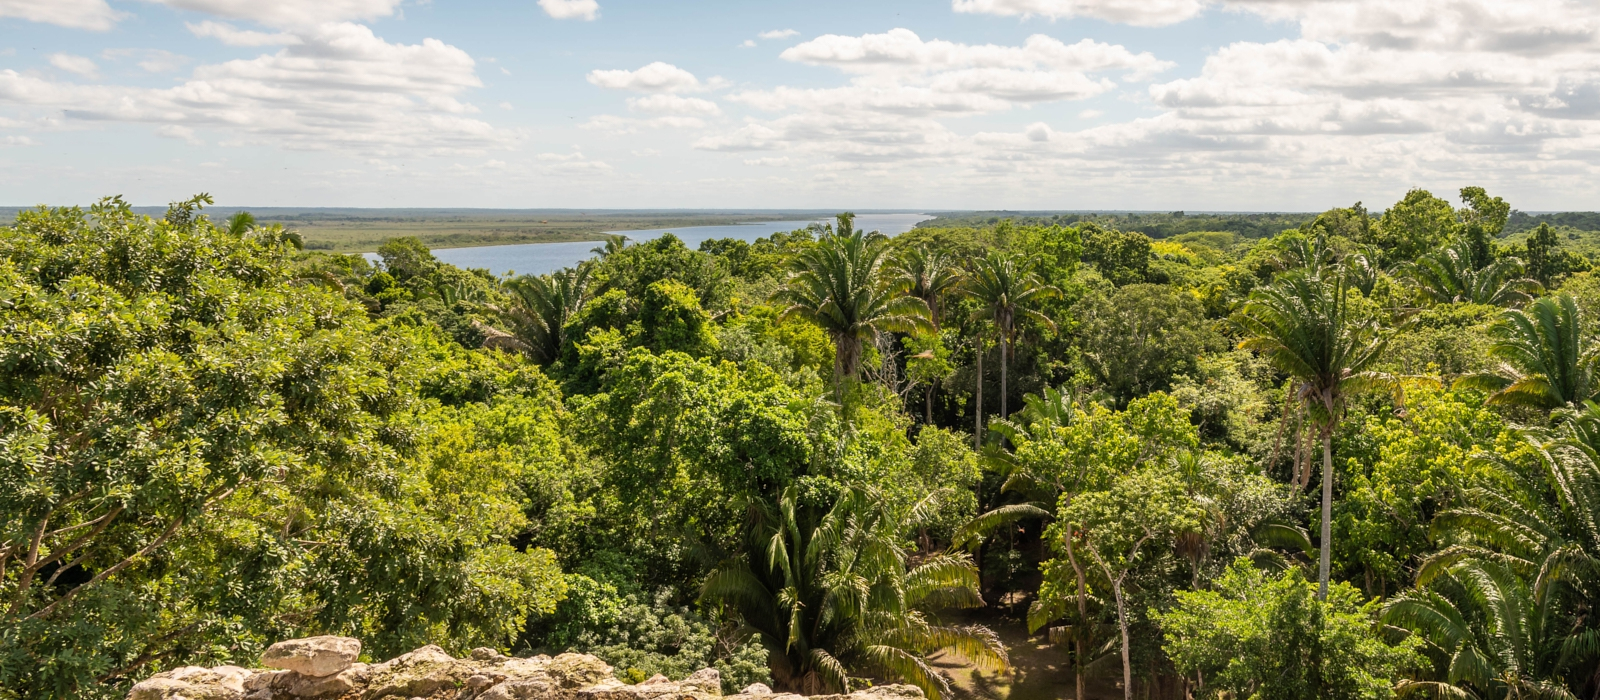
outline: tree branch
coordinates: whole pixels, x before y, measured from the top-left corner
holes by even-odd
[[[95,575],[91,580],[74,588],[66,594],[52,603],[28,616],[25,621],[47,616],[59,607],[73,599],[82,591],[115,574],[161,546],[175,534],[187,520],[189,516],[180,516],[156,539],[138,551],[119,562]],[[235,492],[239,485],[224,490],[220,486],[195,513],[203,513]]]

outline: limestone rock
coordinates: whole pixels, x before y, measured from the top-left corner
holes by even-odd
[[[771,688],[765,684],[761,683],[753,683],[739,692],[745,695],[770,695],[774,693]]]
[[[362,697],[368,700],[393,696],[408,697],[429,696],[440,689],[457,687],[477,672],[474,663],[457,660],[437,645],[428,645],[386,662],[371,666],[366,689]]]
[[[549,662],[546,670],[563,688],[576,689],[594,685],[607,678],[612,678],[612,670],[610,666],[595,656],[584,654],[565,653],[557,656]]]
[[[705,668],[691,674],[679,683],[686,689],[697,691],[709,695],[720,696],[722,692],[720,672],[713,668]]]
[[[361,642],[353,638],[333,636],[319,636],[308,638],[283,641],[272,645],[262,656],[261,663],[265,666],[292,671],[310,677],[323,677],[335,675],[350,667],[360,654]]]
[[[666,676],[658,673],[638,685],[651,685],[669,683],[670,679]]]
[[[252,671],[234,666],[223,666],[207,668],[189,666],[157,674],[135,685],[128,695],[128,700],[237,700],[244,697],[246,683],[252,675]]]

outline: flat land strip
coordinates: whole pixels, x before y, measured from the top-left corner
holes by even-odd
[[[213,220],[222,221],[241,209],[251,212],[261,224],[278,223],[301,232],[307,249],[342,253],[371,252],[393,238],[416,237],[431,249],[516,244],[602,240],[606,231],[641,230],[817,218],[817,211],[728,210],[711,211],[651,210],[610,211],[447,209],[271,208],[211,207],[205,211]],[[0,225],[8,225],[22,208],[0,206]],[[161,217],[165,207],[138,207],[139,212]]]

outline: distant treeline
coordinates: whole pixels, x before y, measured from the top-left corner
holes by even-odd
[[[1188,214],[1182,211],[1159,213],[1071,212],[1064,213],[1037,212],[988,211],[977,212],[939,213],[936,218],[920,223],[917,227],[984,227],[1008,218],[1018,225],[1074,225],[1085,221],[1124,231],[1136,231],[1158,240],[1193,232],[1228,231],[1251,239],[1267,238],[1290,228],[1296,228],[1315,219],[1316,213],[1294,213]]]
[[[1509,216],[1504,234],[1509,235],[1536,228],[1539,224],[1544,223],[1557,228],[1565,227],[1583,231],[1600,231],[1600,212],[1567,212],[1536,214],[1530,214],[1519,211],[1512,211]]]

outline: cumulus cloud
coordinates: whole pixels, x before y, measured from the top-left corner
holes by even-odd
[[[539,6],[551,17],[557,19],[580,19],[588,21],[592,21],[596,19],[600,8],[597,0],[538,0]]]
[[[58,109],[74,120],[149,123],[169,135],[187,138],[198,128],[232,133],[235,142],[257,142],[302,149],[332,149],[374,153],[479,151],[511,142],[512,136],[470,116],[478,109],[459,98],[480,85],[470,55],[432,38],[417,44],[392,44],[374,35],[370,27],[339,22],[299,31],[300,43],[271,54],[197,67],[187,82],[165,89],[59,83],[9,70],[0,70],[0,103]]]
[[[143,70],[152,73],[166,73],[175,71],[190,63],[190,58],[161,49],[108,49],[101,52],[101,57],[106,60],[119,62],[130,61]]]
[[[1206,3],[1201,0],[953,0],[953,10],[960,13],[975,13],[1008,16],[1038,16],[1053,19],[1085,17],[1138,26],[1164,26],[1190,19],[1201,12]],[[1289,3],[1297,0],[1282,0]]]
[[[765,40],[777,40],[797,36],[799,32],[793,29],[781,29],[762,32],[758,34],[758,37]]]
[[[0,18],[9,17],[72,28],[102,31],[111,28],[121,16],[103,0],[0,0]]]
[[[301,43],[300,37],[284,32],[271,33],[240,29],[226,23],[207,20],[197,23],[185,23],[185,27],[195,36],[205,38],[214,38],[227,45],[245,47],[293,45]]]
[[[698,78],[688,71],[664,62],[656,61],[636,70],[593,70],[586,76],[589,83],[608,89],[650,93],[672,93],[697,91],[707,88]]]
[[[714,102],[699,98],[684,97],[670,94],[658,94],[641,97],[629,98],[628,103],[631,111],[654,114],[667,114],[701,116],[716,116],[722,112]]]
[[[86,57],[62,53],[56,53],[49,56],[49,61],[51,65],[59,69],[85,77],[94,78],[98,73],[98,67],[92,60]]]
[[[1086,39],[1070,45],[1044,35],[1033,35],[1020,46],[972,45],[939,40],[926,40],[904,28],[860,36],[825,35],[784,50],[780,57],[798,63],[832,67],[856,77],[846,86],[831,88],[777,88],[739,92],[730,99],[765,110],[824,109],[846,105],[874,111],[911,115],[942,113],[978,113],[1003,111],[1016,105],[1088,98],[1112,90],[1117,84],[1105,74],[1119,74],[1133,81],[1173,66],[1147,53],[1133,53],[1125,48]]]
[[[148,0],[175,8],[235,19],[248,20],[275,27],[303,27],[332,22],[375,19],[392,15],[401,0]]]

